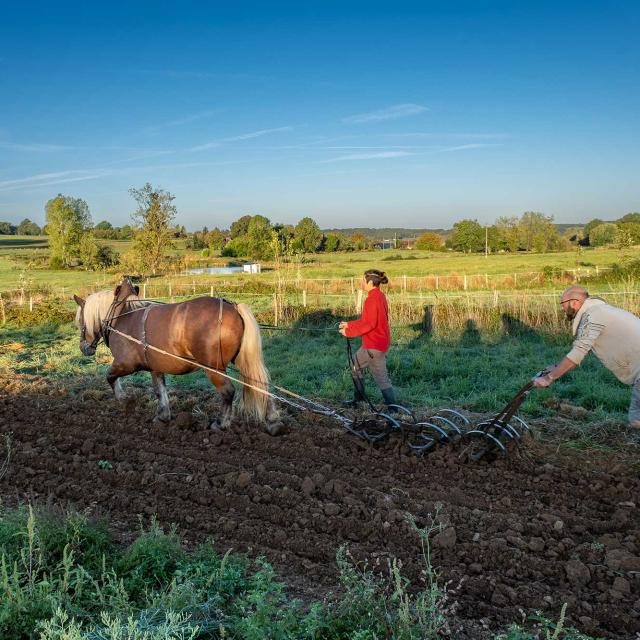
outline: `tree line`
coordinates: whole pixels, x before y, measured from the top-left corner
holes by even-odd
[[[229,229],[207,228],[190,233],[174,223],[177,214],[173,194],[148,184],[129,192],[138,207],[132,215],[132,224],[115,227],[106,220],[93,224],[88,205],[84,200],[59,194],[45,204],[45,225],[41,228],[27,218],[18,225],[0,221],[0,234],[47,235],[50,249],[50,265],[54,268],[82,267],[86,269],[108,268],[120,264],[124,268],[141,273],[155,275],[165,267],[168,252],[175,247],[175,239],[184,238],[187,249],[199,251],[202,256],[216,255],[267,260],[307,253],[366,250],[374,246],[374,240],[359,232],[348,235],[339,230],[323,231],[311,217],[303,217],[296,225],[273,223],[263,215],[243,215],[232,223]],[[527,251],[544,252],[564,250],[576,245],[591,246],[616,245],[622,247],[640,244],[640,213],[628,213],[612,223],[596,218],[583,227],[568,228],[561,235],[551,216],[529,211],[518,217],[500,217],[491,225],[484,226],[471,218],[457,221],[449,233],[426,231],[417,238],[416,248],[430,251],[493,252],[510,252]],[[132,240],[128,252],[121,256],[110,246],[98,240]]]

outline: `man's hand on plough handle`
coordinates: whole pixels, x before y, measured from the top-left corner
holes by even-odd
[[[534,376],[533,381],[533,386],[540,388],[545,388],[551,385],[556,380],[564,375],[569,371],[575,368],[576,364],[566,357],[558,364],[549,366]]]

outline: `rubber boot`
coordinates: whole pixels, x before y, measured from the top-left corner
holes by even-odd
[[[358,408],[361,404],[365,402],[365,398],[360,389],[357,388],[357,386],[354,386],[354,393],[352,399],[343,401],[343,406],[354,408]]]
[[[396,401],[394,389],[391,387],[386,389],[381,390],[384,401],[388,408],[388,413],[397,413],[397,408],[389,405],[395,405]]]

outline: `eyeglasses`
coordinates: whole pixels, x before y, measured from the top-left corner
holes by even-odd
[[[565,304],[570,301],[579,301],[579,299],[572,298],[562,301],[561,300],[559,304],[561,305]]]

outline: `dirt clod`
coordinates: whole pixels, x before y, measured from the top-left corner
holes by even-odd
[[[175,420],[158,428],[151,426],[155,403],[136,393],[133,412],[125,414],[109,395],[86,403],[81,387],[58,390],[52,381],[0,379],[0,434],[13,433],[11,463],[0,483],[0,500],[10,506],[16,499],[50,501],[81,509],[98,508],[116,527],[124,542],[138,531],[138,516],[156,515],[162,525],[176,524],[183,537],[194,543],[213,538],[218,551],[234,550],[267,557],[283,580],[292,586],[292,596],[321,599],[338,585],[335,553],[345,543],[355,558],[397,557],[414,588],[419,585],[424,566],[420,539],[404,517],[409,512],[422,527],[440,503],[446,528],[433,537],[433,559],[442,584],[460,585],[447,596],[455,605],[458,619],[501,629],[538,609],[554,619],[563,603],[568,602],[567,623],[595,636],[625,640],[640,632],[640,509],[635,508],[640,490],[638,471],[619,456],[613,459],[583,453],[565,453],[534,443],[526,445],[526,460],[511,455],[479,464],[461,464],[456,451],[445,447],[421,458],[405,455],[398,441],[380,446],[364,445],[323,416],[292,414],[283,416],[288,430],[275,439],[256,426],[236,421],[224,432],[213,432],[191,414],[192,407],[214,402],[194,394],[172,399]],[[98,460],[111,461],[113,470],[97,469]]]

